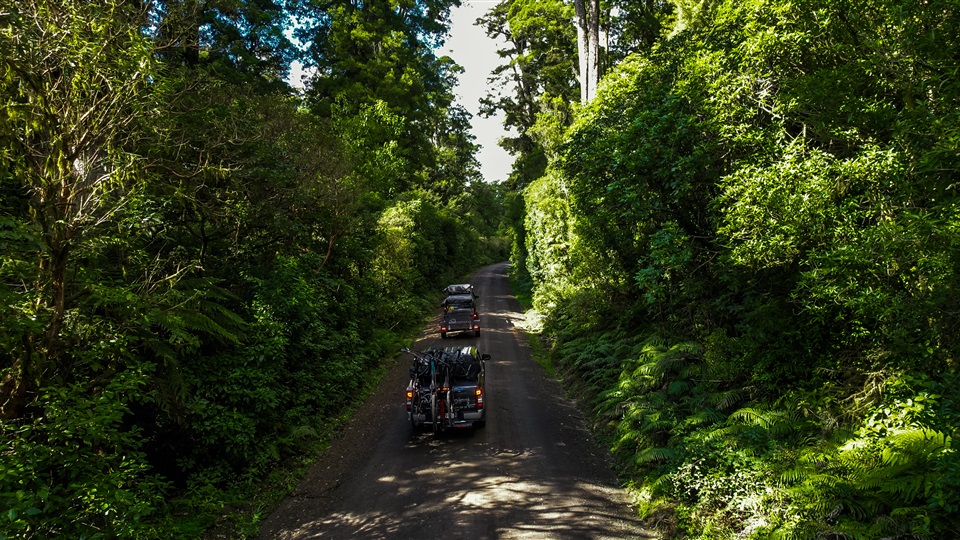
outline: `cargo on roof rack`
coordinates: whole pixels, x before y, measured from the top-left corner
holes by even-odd
[[[448,332],[473,332],[475,337],[480,336],[480,324],[477,303],[478,296],[471,284],[455,284],[447,286],[444,290],[448,295],[441,303],[442,313],[440,327],[440,337],[446,339]]]
[[[477,297],[473,285],[468,283],[466,284],[452,284],[447,286],[443,291],[448,295],[453,295],[468,294],[474,297]]]

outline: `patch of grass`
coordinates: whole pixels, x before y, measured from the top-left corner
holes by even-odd
[[[527,331],[525,334],[531,350],[531,357],[537,364],[541,366],[550,377],[556,379],[557,375],[549,350],[545,347],[539,334],[533,333]]]
[[[525,273],[522,275],[517,275],[517,272],[510,271],[509,281],[512,292],[519,302],[521,309],[525,311],[531,309],[533,305],[532,299],[533,283],[531,278]]]

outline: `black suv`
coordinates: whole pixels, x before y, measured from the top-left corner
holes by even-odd
[[[447,286],[444,290],[448,295],[441,304],[442,312],[440,331],[441,338],[446,338],[448,332],[465,332],[473,331],[475,336],[480,336],[480,325],[477,304],[478,296],[471,284],[457,284]]]

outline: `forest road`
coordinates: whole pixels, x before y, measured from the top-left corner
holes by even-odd
[[[306,475],[296,490],[265,521],[258,538],[268,540],[323,538],[470,539],[591,539],[654,538],[653,534],[643,529],[601,450],[593,440],[577,407],[563,396],[562,386],[532,361],[525,334],[517,325],[522,314],[507,279],[508,262],[483,268],[470,279],[480,297],[481,337],[474,337],[472,332],[440,338],[436,324],[424,331],[412,349],[423,349],[430,346],[473,345],[493,358],[486,363],[488,420],[484,429],[458,430],[436,437],[429,431],[414,431],[407,420],[403,399],[412,357],[400,354],[381,382],[379,390],[362,406],[344,431]]]

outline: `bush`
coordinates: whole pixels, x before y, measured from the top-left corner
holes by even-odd
[[[33,538],[69,537],[80,538],[162,538],[157,517],[162,516],[169,485],[151,471],[142,448],[144,442],[141,430],[129,424],[131,400],[140,400],[152,370],[149,364],[132,364],[102,382],[84,381],[65,386],[43,388],[33,406],[37,413],[26,422],[0,422],[2,438],[0,445],[0,498],[6,507],[0,518],[0,537]]]

